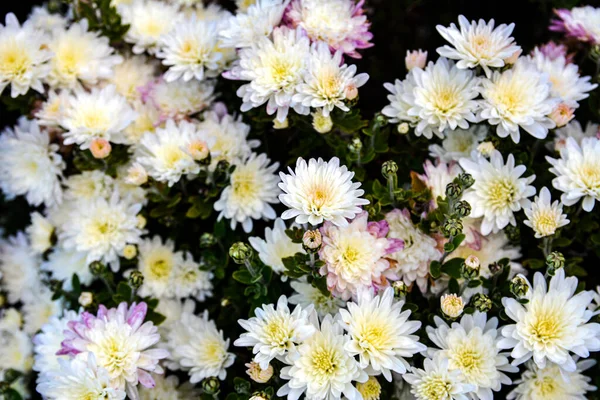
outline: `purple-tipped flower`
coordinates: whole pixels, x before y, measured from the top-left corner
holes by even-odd
[[[284,23],[293,28],[301,27],[313,42],[321,41],[327,43],[332,51],[339,51],[353,58],[362,58],[358,50],[364,49],[374,46],[370,41],[374,36],[369,31],[370,23],[364,13],[363,5],[365,0],[357,1],[351,0],[293,0],[289,5],[284,16]]]
[[[536,47],[537,50],[546,57],[551,60],[555,60],[561,57],[564,57],[567,63],[572,63],[573,59],[573,54],[567,54],[568,49],[566,45],[556,43],[552,41],[550,41],[540,46]]]
[[[590,6],[576,7],[571,10],[563,9],[556,9],[554,11],[558,18],[553,20],[549,29],[552,31],[565,33],[566,37],[571,37],[583,42],[589,42],[592,44],[600,44],[600,31],[598,27],[600,23],[600,8],[596,8]]]
[[[65,339],[62,343],[62,348],[56,355],[69,355],[73,356],[83,353],[93,353],[99,367],[105,369],[110,377],[112,386],[121,390],[126,390],[130,398],[137,398],[137,383],[149,388],[154,387],[155,383],[150,373],[162,374],[163,370],[158,364],[159,360],[167,357],[169,353],[165,350],[154,348],[155,344],[159,342],[160,336],[156,327],[150,321],[144,322],[147,312],[147,304],[143,302],[138,304],[134,303],[129,307],[125,301],[116,308],[107,309],[104,305],[100,305],[96,316],[87,312],[82,313],[80,319],[68,322],[68,329],[64,331]]]

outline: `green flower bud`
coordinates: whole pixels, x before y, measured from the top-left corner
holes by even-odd
[[[383,127],[387,125],[388,123],[388,121],[386,117],[380,113],[378,113],[375,118],[376,123],[381,127]]]
[[[99,261],[93,261],[93,262],[89,264],[89,268],[93,275],[98,276],[104,274],[107,270],[106,266],[102,263]]]
[[[520,242],[520,230],[518,226],[509,225],[504,228],[504,232],[511,243],[516,243]]]
[[[206,232],[201,235],[201,236],[199,240],[199,244],[201,248],[207,248],[211,247],[215,245],[217,241],[213,234],[211,233]]]
[[[207,394],[212,395],[219,393],[220,385],[220,384],[219,380],[215,377],[209,377],[204,379],[201,383],[202,390]]]
[[[516,296],[514,297],[520,298],[526,295],[529,289],[529,285],[526,279],[521,276],[517,275],[511,280],[510,285],[510,291]]]
[[[237,264],[243,264],[252,257],[253,252],[250,246],[242,242],[236,242],[230,247],[229,251],[229,255],[233,260]]]
[[[554,251],[549,254],[546,259],[546,264],[548,268],[548,272],[552,277],[555,273],[555,271],[559,269],[564,267],[565,263],[565,259],[564,255],[560,252]]]
[[[456,203],[455,209],[456,213],[461,217],[467,217],[471,212],[471,207],[469,203],[466,201],[462,200]]]
[[[394,293],[395,297],[400,298],[401,298],[407,295],[409,291],[409,288],[404,281],[395,281],[392,285],[393,290],[394,288]]]
[[[480,273],[480,266],[479,259],[473,255],[469,255],[465,260],[463,267],[463,277],[470,280],[474,279],[478,277]]]
[[[129,277],[129,285],[135,290],[136,290],[140,287],[141,287],[144,281],[144,277],[142,273],[137,270],[133,270],[135,271],[132,271]]]
[[[492,262],[488,267],[489,271],[492,276],[497,274],[501,272],[503,268],[498,262]]]
[[[361,152],[363,145],[361,141],[358,137],[354,137],[356,138],[353,138],[350,144],[348,144],[348,148],[350,152],[357,154],[358,154]]]
[[[463,190],[468,188],[472,186],[475,182],[474,178],[470,174],[466,173],[461,173],[458,177],[458,182],[461,186]]]
[[[471,303],[473,307],[477,310],[481,312],[487,312],[491,310],[492,306],[492,300],[486,295],[482,293],[475,293],[471,299]]]
[[[397,163],[391,160],[388,160],[382,164],[382,168],[381,171],[383,176],[387,179],[391,176],[393,176],[397,173],[398,169],[398,167]]]
[[[463,230],[463,226],[462,222],[458,219],[453,218],[449,218],[444,224],[442,228],[444,235],[448,237],[452,236],[456,236],[460,234]]]
[[[451,182],[446,187],[446,188],[445,192],[447,197],[451,199],[455,199],[459,198],[462,193],[462,190],[461,185],[457,184],[459,183]]]

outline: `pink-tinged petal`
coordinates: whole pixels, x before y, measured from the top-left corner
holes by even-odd
[[[147,388],[154,388],[155,384],[155,382],[151,375],[147,372],[141,369],[137,369],[138,374],[138,378],[141,385]]]
[[[147,313],[147,305],[144,301],[139,304],[135,305],[130,309],[128,314],[127,323],[135,330],[141,326]]]

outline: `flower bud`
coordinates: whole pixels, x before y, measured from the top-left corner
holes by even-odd
[[[250,246],[242,242],[236,242],[230,247],[229,251],[229,255],[236,264],[243,264],[252,257],[253,252]]]
[[[471,299],[471,303],[474,308],[478,311],[483,312],[488,312],[492,307],[492,302],[490,298],[486,295],[482,293],[475,293]]]
[[[105,265],[99,261],[93,261],[93,262],[89,264],[89,268],[92,273],[92,274],[97,276],[101,275],[107,271],[107,269]]]
[[[127,184],[138,186],[145,184],[148,180],[148,175],[146,169],[140,164],[136,162],[129,167],[127,171],[127,175],[124,180]]]
[[[210,395],[214,395],[218,393],[220,388],[220,384],[219,380],[215,377],[209,377],[202,380],[201,385],[202,389],[205,393]]]
[[[492,276],[497,274],[501,272],[503,268],[501,264],[497,262],[492,262],[494,263],[489,264],[488,268]]]
[[[128,260],[130,260],[136,257],[137,253],[137,249],[135,245],[131,244],[127,244],[129,245],[126,245],[123,251],[123,257]]]
[[[78,302],[81,306],[86,307],[87,307],[93,303],[93,294],[90,292],[82,292],[78,298]]]
[[[460,184],[454,182],[450,182],[446,187],[446,188],[445,192],[447,197],[451,199],[455,199],[459,198],[462,193],[462,189]]]
[[[469,203],[466,201],[462,200],[458,202],[457,202],[455,206],[455,210],[457,214],[461,217],[467,217],[471,212],[471,207]]]
[[[507,237],[511,243],[516,243],[520,241],[520,230],[518,226],[508,225],[503,230]]]
[[[139,229],[143,229],[146,225],[147,221],[146,219],[143,215],[139,214],[136,217],[137,222],[136,227]]]
[[[462,314],[465,305],[462,297],[458,296],[454,294],[447,294],[442,296],[440,301],[441,303],[441,309],[444,314],[448,317],[454,319],[458,317]]]
[[[407,295],[409,291],[409,288],[404,281],[397,281],[393,282],[392,287],[393,288],[395,297],[400,298],[401,298]]]
[[[265,383],[269,381],[273,375],[274,371],[272,366],[269,363],[268,368],[264,370],[255,362],[253,361],[244,365],[248,368],[246,372],[252,380],[258,383]]]
[[[143,282],[144,282],[144,278],[143,274],[139,271],[137,270],[133,270],[135,271],[132,271],[129,277],[129,284],[133,289],[137,289],[142,286]]]
[[[475,255],[471,255],[466,258],[464,263],[463,274],[464,278],[470,280],[474,279],[478,277],[480,273],[480,265],[479,260]]]
[[[515,64],[522,52],[522,49],[519,48],[519,49],[514,52],[514,53],[505,59],[504,60],[505,64],[507,65],[511,65]]]
[[[288,118],[285,118],[284,121],[279,121],[278,119],[274,119],[273,122],[273,128],[277,130],[289,128],[289,122]]]
[[[559,128],[564,126],[571,121],[574,117],[574,109],[571,108],[564,103],[560,103],[548,116],[556,123],[556,127]]]
[[[376,377],[371,375],[366,382],[362,383],[357,383],[356,388],[361,395],[363,400],[379,400],[381,395],[381,386]]]
[[[407,51],[405,59],[405,65],[408,72],[414,68],[419,68],[423,69],[425,67],[427,60],[427,55],[428,55],[427,51],[423,51],[419,49],[420,50]]]
[[[316,230],[307,230],[303,235],[302,239],[303,247],[306,252],[317,252],[320,248],[322,244],[322,236],[319,230],[315,229]]]
[[[448,237],[452,236],[456,236],[460,234],[463,230],[463,226],[462,222],[458,219],[453,218],[449,218],[444,224],[442,228],[444,235]]]
[[[186,149],[188,154],[196,161],[203,161],[207,159],[210,155],[210,151],[208,146],[206,142],[201,140],[195,140],[188,144]]]
[[[405,122],[398,124],[397,129],[398,133],[403,135],[408,133],[410,128],[408,123]]]
[[[489,141],[488,141],[480,143],[477,147],[477,150],[481,155],[485,157],[489,157],[495,149],[495,147],[493,143]]]
[[[350,83],[345,89],[345,92],[344,92],[346,99],[351,101],[352,100],[356,99],[358,95],[358,89],[354,83]]]
[[[251,400],[270,400],[271,398],[271,397],[267,392],[263,391],[258,391],[260,392],[254,392],[250,398],[248,399]]]
[[[458,177],[458,181],[460,185],[461,185],[463,190],[468,188],[472,186],[475,182],[474,178],[470,174],[466,173],[461,173]]]
[[[564,255],[560,252],[554,251],[549,254],[546,258],[547,271],[549,275],[554,276],[556,270],[563,268],[565,264],[565,259]]]
[[[217,242],[216,238],[215,237],[212,233],[206,232],[201,235],[201,236],[199,240],[200,247],[203,248],[208,248],[214,246]]]
[[[99,139],[94,139],[90,145],[90,150],[94,158],[99,159],[103,159],[109,156],[111,149],[111,145],[106,139],[98,138]]]
[[[331,131],[333,127],[333,122],[330,116],[323,116],[320,112],[316,112],[312,114],[313,120],[312,125],[315,130],[319,133],[323,134],[327,133]]]
[[[381,171],[383,176],[387,179],[392,176],[396,174],[398,170],[398,166],[397,163],[391,160],[388,160],[382,164],[382,168]]]
[[[230,167],[230,163],[226,160],[219,160],[216,167],[215,172],[215,174],[225,174],[229,172]]]
[[[520,298],[526,295],[529,289],[529,285],[526,279],[520,275],[516,275],[511,281],[509,286],[511,292],[515,297]]]
[[[348,149],[353,153],[358,154],[361,152],[363,145],[361,141],[357,136],[355,139],[354,137],[349,145],[348,143]]]

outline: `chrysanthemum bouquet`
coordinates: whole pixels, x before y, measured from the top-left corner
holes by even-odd
[[[361,95],[374,71],[362,71],[358,63],[381,38],[373,37],[369,20],[375,11],[362,0],[244,0],[229,8],[194,0],[76,0],[35,8],[25,22],[8,13],[0,30],[0,87],[2,103],[22,116],[0,135],[0,187],[2,194],[0,257],[0,399],[106,399],[347,400],[594,399],[599,373],[595,360],[600,349],[600,294],[595,289],[600,252],[600,144],[597,85],[600,62],[600,8],[556,9],[556,20],[548,22],[558,41],[523,49],[513,37],[514,25],[457,16],[458,24],[436,26],[443,44],[434,55],[421,50],[409,51],[396,80],[385,84],[388,105],[372,114]]]

